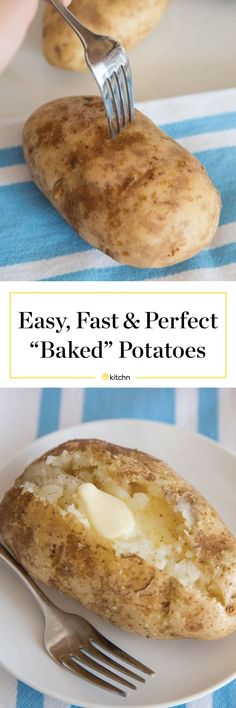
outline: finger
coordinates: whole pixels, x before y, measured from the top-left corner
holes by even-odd
[[[7,0],[6,2],[0,0],[0,71],[2,71],[7,65],[16,51],[17,51],[23,40],[27,30],[36,12],[38,5],[38,0]]]
[[[26,33],[35,15],[39,4],[39,0],[0,0],[0,73],[5,69],[20,46],[24,39]],[[61,0],[63,5],[69,6],[72,0]]]

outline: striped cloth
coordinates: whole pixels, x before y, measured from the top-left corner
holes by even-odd
[[[175,266],[158,269],[137,269],[119,265],[113,260],[86,244],[58,214],[33,184],[24,161],[21,142],[23,119],[0,126],[0,240],[0,280],[136,280],[236,280],[236,89],[165,100],[153,101],[138,105],[142,110],[168,133],[185,147],[196,154],[205,166],[222,196],[223,204],[220,227],[212,245],[197,256]]]
[[[2,390],[0,392],[0,408],[5,411],[1,421],[0,436],[1,457],[9,457],[9,447],[12,455],[22,446],[30,443],[35,437],[85,421],[110,418],[142,418],[177,424],[209,436],[236,453],[236,390],[224,389],[219,390],[215,389],[139,389],[123,390],[89,389],[84,391],[72,389],[22,390]],[[16,680],[0,668],[0,708],[71,708],[57,700],[44,696]],[[236,708],[236,680],[214,694],[188,704],[188,708]]]

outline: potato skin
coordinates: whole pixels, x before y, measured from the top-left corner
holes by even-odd
[[[29,492],[22,493],[20,487],[22,476],[16,481],[15,485],[5,496],[0,505],[0,530],[6,543],[31,576],[57,589],[78,600],[104,618],[124,629],[147,637],[168,639],[177,638],[218,639],[236,630],[236,541],[213,509],[201,495],[185,481],[177,475],[163,462],[144,453],[96,440],[74,440],[54,448],[41,457],[36,463],[46,459],[48,455],[59,455],[65,450],[72,452],[86,450],[91,457],[93,464],[106,461],[112,467],[117,483],[125,486],[131,482],[158,486],[172,505],[181,499],[190,502],[195,519],[191,543],[198,561],[204,563],[213,573],[217,571],[223,599],[217,603],[213,594],[195,586],[191,588],[184,587],[174,578],[134,555],[117,557],[109,542],[92,530],[85,527],[70,513],[63,517],[56,505],[41,501]]]
[[[82,237],[86,241],[121,263],[141,268],[151,268],[172,265],[191,257],[210,243],[217,229],[220,213],[220,197],[200,162],[159,129],[138,110],[135,114],[135,120],[114,140],[110,139],[102,99],[95,97],[73,97],[54,101],[38,109],[26,123],[23,138],[25,157],[34,180],[55,207]]]
[[[127,50],[140,42],[152,29],[159,21],[170,0],[133,0],[129,2],[125,0],[72,0],[69,10],[80,20],[80,22],[96,33],[110,36],[117,39]],[[83,71],[87,68],[85,63],[83,46],[75,34],[60,16],[54,8],[48,5],[45,9],[43,24],[43,48],[46,59],[53,65],[57,67],[77,71]]]

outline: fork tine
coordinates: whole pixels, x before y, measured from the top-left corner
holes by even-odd
[[[122,119],[123,127],[125,127],[129,119],[128,97],[127,92],[126,83],[124,77],[123,69],[121,65],[115,73],[114,71],[115,80],[116,78],[120,98],[120,102],[122,115]]]
[[[131,122],[134,116],[134,104],[133,99],[132,82],[132,78],[130,66],[129,61],[127,61],[124,67],[123,65],[122,68],[125,83],[126,87],[128,102],[129,122]]]
[[[99,633],[101,632],[96,631],[97,636],[96,639],[91,640],[93,644],[103,651],[111,653],[118,657],[125,662],[131,665],[150,676],[155,676],[155,671],[154,671],[121,649],[116,645]]]
[[[112,138],[114,138],[116,133],[116,120],[115,123],[115,127],[114,124],[114,112],[112,96],[109,84],[107,80],[106,80],[103,85],[102,89],[100,88],[101,93],[106,112],[109,124],[110,134]]]
[[[116,123],[116,133],[120,133],[121,131],[120,118],[120,97],[119,93],[116,79],[114,78],[114,74],[111,75],[111,76],[107,78],[107,82],[109,86],[112,98],[114,114]]]
[[[92,655],[86,652],[82,649],[77,653],[70,656],[75,661],[83,664],[90,669],[99,673],[101,673],[102,677],[105,676],[115,682],[119,684],[120,683],[128,688],[136,690],[136,686],[124,678],[119,676],[105,667],[101,662],[103,660],[103,656],[101,653],[99,661]]]
[[[69,657],[64,657],[60,663],[66,668],[87,681],[103,689],[117,694],[121,696],[126,698],[127,694],[121,689],[103,680],[89,671],[83,668]]]
[[[94,645],[95,644],[90,643],[91,649],[91,655],[92,657],[96,657],[100,661],[106,662],[108,665],[121,672],[133,679],[142,682],[140,683],[145,683],[145,679],[138,674],[134,672],[117,661],[97,649]],[[86,651],[87,653],[87,648]]]
[[[113,93],[114,100],[119,133],[122,127],[125,127],[128,122],[130,122],[133,116],[134,109],[133,102],[131,70],[130,69],[129,62],[126,62],[125,67],[121,64],[118,69],[112,74],[109,82]]]

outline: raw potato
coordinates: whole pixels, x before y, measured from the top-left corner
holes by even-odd
[[[221,204],[219,195],[199,161],[159,129],[139,111],[135,111],[135,120],[114,140],[110,139],[102,100],[96,97],[73,97],[54,101],[38,109],[26,123],[23,140],[25,156],[34,181],[55,207],[86,241],[121,263],[142,268],[151,268],[172,265],[191,257],[209,244],[216,232],[219,220]]]
[[[121,42],[126,49],[133,47],[143,39],[159,21],[170,0],[132,0],[128,2],[124,0],[72,0],[69,10],[80,20],[80,22],[96,33],[110,36]],[[57,67],[78,71],[82,71],[86,69],[83,46],[74,32],[60,16],[56,10],[48,5],[45,9],[43,25],[43,47],[45,56],[49,62]]]
[[[29,467],[5,496],[0,506],[0,530],[5,541],[19,561],[33,577],[73,597],[119,627],[152,638],[177,638],[218,639],[236,630],[236,541],[214,510],[200,494],[176,474],[163,462],[144,453],[95,440],[74,440],[61,445],[47,453]],[[98,488],[124,500],[134,516],[137,529],[135,537],[110,541],[99,535],[89,522],[78,491],[80,483],[91,482]]]

